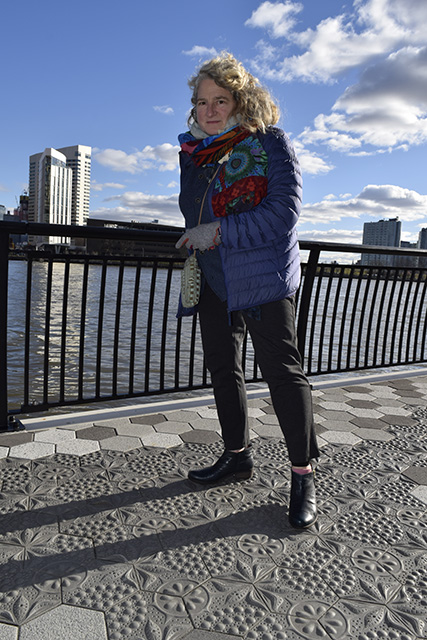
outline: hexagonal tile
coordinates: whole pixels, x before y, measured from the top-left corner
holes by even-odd
[[[138,448],[142,446],[142,443],[140,439],[136,437],[124,436],[120,435],[100,441],[100,449],[119,451],[130,451]]]
[[[279,422],[277,417],[276,414],[265,414],[256,419],[256,420],[262,424],[271,425],[279,425]],[[253,428],[255,428],[257,423],[253,423]]]
[[[257,398],[248,398],[247,403],[249,408],[250,407],[251,407],[259,409],[265,409],[271,406],[266,400],[267,399]]]
[[[34,441],[44,442],[54,444],[67,440],[73,440],[75,437],[75,432],[68,430],[60,430],[52,428],[44,431],[39,431],[34,434]]]
[[[166,421],[166,422],[158,425],[154,428],[156,432],[161,433],[167,433],[179,435],[179,434],[184,433],[190,430],[190,426],[186,423],[182,422],[178,422]]]
[[[10,447],[34,441],[34,433],[23,431],[25,432],[7,432],[0,434],[0,446]]]
[[[199,415],[197,411],[193,409],[194,410],[179,410],[167,412],[167,419],[171,421],[182,422],[188,422],[199,419]]]
[[[361,438],[350,432],[334,431],[327,431],[322,434],[323,439],[330,443],[339,444],[343,444],[354,445],[361,441]]]
[[[218,414],[216,409],[205,408],[201,408],[197,410],[198,415],[202,418],[217,420],[218,420]]]
[[[0,623],[0,640],[18,640],[19,627],[6,624]]]
[[[56,450],[58,454],[65,454],[79,456],[83,456],[100,450],[100,446],[98,441],[94,441],[82,439],[77,439],[73,440],[70,440],[59,443],[56,446]]]
[[[422,502],[427,505],[427,486],[423,485],[422,485],[415,488],[410,492],[413,497],[414,495],[414,497]]]
[[[29,459],[33,460],[55,454],[55,445],[49,443],[39,442],[28,442],[28,443],[17,445],[10,448],[9,456],[19,458]]]
[[[183,441],[180,436],[174,434],[164,433],[160,433],[156,432],[155,434],[145,436],[141,438],[143,445],[147,447],[166,448],[172,448],[181,445]]]
[[[330,411],[337,411],[344,412],[348,411],[349,407],[349,405],[345,402],[332,402],[320,400],[319,403],[320,407],[325,410]]]
[[[279,425],[263,424],[260,424],[252,429],[260,436],[265,437],[270,437],[279,438],[283,437],[281,429]]]
[[[8,447],[0,446],[0,460],[1,458],[5,458],[7,457],[9,453],[9,449]]]
[[[381,419],[375,418],[371,418],[355,417],[351,419],[351,423],[356,426],[362,429],[383,430],[385,427],[385,423]]]
[[[77,431],[75,436],[80,439],[84,439],[97,441],[112,437],[116,435],[116,430],[111,427],[93,425],[84,429]]]
[[[346,397],[350,399],[357,400],[362,400],[370,401],[375,400],[376,396],[373,392],[365,392],[361,393],[351,392],[346,392]]]
[[[400,402],[400,398],[396,395],[394,390],[390,389],[382,388],[377,391],[375,391],[375,397],[379,400],[386,402],[387,400],[396,401],[396,400]]]
[[[353,393],[364,394],[369,392],[372,391],[369,384],[365,385],[349,385],[342,388],[343,391],[347,393]]]
[[[357,428],[352,432],[356,435],[359,436],[362,440],[366,440],[382,442],[387,442],[392,440],[396,437],[394,435],[382,430],[376,429]]]
[[[408,416],[403,416],[386,414],[381,416],[380,421],[388,425],[392,425],[411,426],[416,423],[413,419]]]
[[[118,425],[116,429],[118,435],[125,436],[131,436],[140,438],[151,435],[155,434],[157,430],[157,426],[162,425],[167,423],[164,421],[155,426],[146,424],[132,423],[129,422],[128,424]]]
[[[348,405],[354,408],[371,409],[379,409],[381,405],[381,403],[373,401],[373,400],[368,401],[368,400],[353,399],[349,399],[347,402]]]
[[[150,414],[146,415],[138,416],[130,418],[130,422],[134,424],[149,425],[155,425],[166,421],[166,417],[161,414]]]
[[[266,413],[260,409],[256,408],[252,407],[254,408],[249,407],[248,410],[248,416],[252,417],[253,418],[258,418],[266,415]]]
[[[372,409],[365,409],[348,406],[348,413],[358,417],[373,418],[377,418],[379,419],[383,415],[380,411]]]
[[[207,430],[201,430],[195,429],[182,434],[181,435],[182,442],[191,443],[208,444],[212,444],[221,440],[221,438],[219,434],[215,432]]]
[[[349,413],[341,411],[327,411],[322,409],[320,414],[324,419],[324,421],[337,421],[342,423],[351,422],[352,417]]]
[[[333,431],[351,432],[357,428],[352,421],[325,420],[321,424],[324,430]]]
[[[41,615],[23,625],[20,630],[20,640],[51,640],[55,639],[68,640],[84,640],[88,638],[91,640],[108,640],[107,632],[103,612],[65,605],[62,605]]]
[[[193,420],[189,423],[180,423],[187,426],[186,432],[192,429],[201,430],[205,430],[209,431],[220,432],[221,430],[220,424],[218,420],[199,418],[200,419]]]
[[[420,485],[427,485],[427,467],[411,466],[403,471],[403,475]]]

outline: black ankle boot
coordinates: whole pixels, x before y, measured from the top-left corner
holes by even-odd
[[[228,478],[233,478],[237,480],[249,479],[253,474],[253,462],[251,449],[247,448],[240,452],[225,451],[213,466],[198,470],[190,470],[188,477],[192,481],[203,484],[208,484],[215,483]]]
[[[289,519],[291,526],[298,528],[307,528],[316,522],[317,518],[317,513],[315,489],[314,478],[314,472],[302,475],[292,471],[292,477],[290,501],[289,512]]]

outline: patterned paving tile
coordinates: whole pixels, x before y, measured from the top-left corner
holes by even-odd
[[[287,451],[268,400],[251,400],[252,424],[259,434],[253,441],[255,473],[249,481],[201,487],[187,480],[188,469],[212,464],[223,450],[211,407],[100,422],[77,429],[39,431],[37,439],[8,441],[6,457],[0,458],[0,640],[28,640],[89,637],[94,640],[221,640],[313,640],[420,640],[427,637],[427,407],[410,393],[416,388],[423,399],[427,394],[427,377],[395,382],[394,386],[370,384],[315,392],[316,407],[320,407],[322,454],[315,472],[320,518],[310,530],[299,532],[290,527],[287,518],[290,483],[290,470]],[[353,410],[372,411],[371,402],[377,404],[384,419],[352,415]],[[339,410],[321,408],[322,399],[334,406]]]

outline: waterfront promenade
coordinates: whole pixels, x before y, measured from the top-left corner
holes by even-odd
[[[250,410],[256,472],[252,480],[212,487],[195,486],[185,478],[190,467],[212,463],[222,450],[212,397],[201,395],[113,409],[108,414],[91,412],[26,420],[26,431],[0,434],[0,640],[313,640],[418,640],[427,636],[427,371],[420,376],[410,371],[406,374],[313,381],[316,423],[323,455],[316,471],[320,515],[317,524],[307,531],[295,531],[287,522],[290,473],[284,444],[265,387],[250,387]]]

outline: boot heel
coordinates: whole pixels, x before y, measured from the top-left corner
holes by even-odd
[[[316,498],[313,472],[304,475],[300,475],[292,471],[291,491],[289,511],[289,519],[290,523],[293,527],[302,529],[309,527],[317,521],[317,513]]]
[[[250,470],[237,472],[234,475],[235,478],[241,480],[248,479],[252,478],[253,474],[253,470],[251,468]]]

